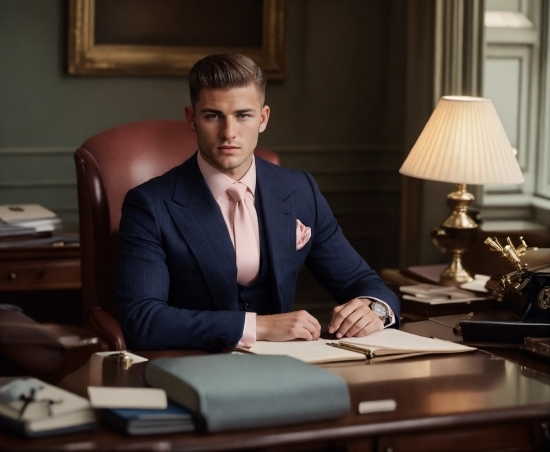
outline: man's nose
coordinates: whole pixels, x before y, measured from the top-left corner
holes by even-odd
[[[232,118],[226,118],[221,129],[221,137],[222,139],[231,141],[235,138],[236,128],[235,120]]]

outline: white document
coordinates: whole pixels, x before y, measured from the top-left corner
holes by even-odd
[[[151,388],[110,387],[100,387],[88,386],[88,394],[92,407],[97,408],[124,408],[147,409],[167,409],[167,398],[166,393],[163,389]]]

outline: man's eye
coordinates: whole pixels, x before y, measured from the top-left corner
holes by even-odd
[[[218,118],[218,115],[216,114],[207,114],[206,116],[205,114],[205,119],[210,120],[214,120]]]
[[[237,117],[239,119],[245,119],[251,117],[251,115],[247,113],[240,113],[242,114],[238,114]]]

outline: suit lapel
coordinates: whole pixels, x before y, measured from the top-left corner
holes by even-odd
[[[218,205],[212,195],[198,167],[195,155],[181,166],[173,196],[171,201],[167,201],[167,206],[176,225],[195,257],[208,286],[214,301],[220,310],[238,310],[238,297],[236,281],[237,273],[234,249],[224,220]]]
[[[289,298],[284,296],[288,289],[287,285],[292,283],[287,278],[289,267],[293,265],[293,259],[296,248],[296,207],[295,192],[287,186],[281,178],[276,175],[270,165],[256,157],[257,183],[257,194],[260,198],[261,214],[264,218],[265,232],[265,242],[267,246],[267,252],[268,266],[272,273],[273,289],[277,295],[277,299],[283,313],[288,311],[292,306],[283,306],[283,301]]]

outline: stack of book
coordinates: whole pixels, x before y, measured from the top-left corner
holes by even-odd
[[[18,205],[0,205],[0,241],[8,241],[32,239],[51,236],[54,230],[61,228],[61,219],[57,217],[55,213],[40,205],[36,204],[20,204]]]
[[[91,405],[99,411],[101,419],[107,424],[128,435],[138,435],[161,434],[191,431],[195,430],[194,420],[191,412],[178,404],[168,401],[165,390],[154,388],[99,387],[88,386],[88,394]],[[135,354],[128,354],[139,358]]]

